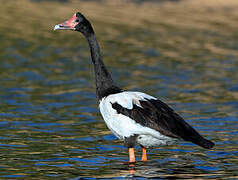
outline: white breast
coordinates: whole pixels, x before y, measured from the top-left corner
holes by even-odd
[[[116,102],[122,106],[128,109],[132,109],[134,104],[138,105],[136,106],[141,106],[139,101],[141,100],[152,99],[157,99],[153,97],[144,93],[138,92],[130,92],[126,91],[119,93],[110,95],[106,97],[101,100],[99,105],[100,111],[108,127],[118,138],[122,140],[126,137],[128,137],[136,134],[139,135],[146,135],[140,140],[144,142],[145,138],[147,135],[153,138],[162,140],[166,140],[169,138],[163,135],[162,135],[157,131],[147,127],[143,126],[138,123],[137,123],[132,119],[124,115],[120,114],[118,114],[116,110],[112,108],[112,103]]]

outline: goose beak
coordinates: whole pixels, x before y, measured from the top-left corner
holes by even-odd
[[[60,25],[55,25],[54,30],[55,32],[55,30],[59,30],[61,28]]]
[[[56,25],[55,24],[54,31],[57,30],[75,30],[75,28],[73,27],[60,24]]]
[[[75,22],[76,16],[76,14],[74,14],[73,17],[66,21],[60,24],[55,25],[54,30],[75,30],[75,26],[78,24]]]

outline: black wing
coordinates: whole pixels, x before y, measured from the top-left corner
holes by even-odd
[[[153,129],[158,131],[162,134],[170,137],[182,139],[186,141],[190,141],[204,148],[212,148],[214,145],[214,143],[204,138],[193,128],[187,123],[176,113],[168,105],[157,99],[147,99],[145,100],[140,100],[141,107],[134,104],[132,109],[125,108],[116,102],[112,104],[112,108],[116,110],[118,114],[119,113],[129,117],[134,120],[138,123],[142,125]]]

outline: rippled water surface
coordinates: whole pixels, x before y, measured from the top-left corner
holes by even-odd
[[[164,10],[151,12],[149,16],[135,17],[129,15],[121,17],[120,10],[116,14],[111,6],[104,12],[102,4],[92,3],[79,5],[92,21],[96,30],[102,49],[104,61],[118,85],[128,90],[143,91],[159,98],[171,106],[203,135],[217,144],[212,150],[206,150],[187,142],[181,142],[177,145],[156,148],[149,150],[148,157],[149,161],[145,163],[138,161],[135,165],[128,165],[128,152],[121,142],[116,139],[107,128],[100,115],[95,97],[94,75],[87,44],[84,38],[79,33],[66,31],[52,32],[53,26],[69,18],[75,10],[75,4],[65,3],[28,2],[24,0],[22,4],[6,3],[1,7],[0,46],[0,179],[89,179],[93,178],[116,179],[130,178],[141,179],[153,178],[157,179],[200,178],[224,178],[238,178],[238,54],[238,33],[228,29],[235,26],[230,22],[219,21],[229,12],[219,9],[204,11],[208,14],[217,12],[222,18],[208,19],[201,17],[194,18],[201,24],[201,28],[195,28],[196,22],[190,26],[182,25],[188,22],[190,10],[183,15],[177,8],[176,3],[169,6],[182,24],[173,24],[171,19],[174,15],[171,10]],[[166,24],[166,18],[161,18],[162,22],[157,22],[156,16],[167,16],[170,23]],[[139,161],[142,152],[137,146],[136,155]],[[138,15],[141,8],[147,8],[143,5],[136,5]],[[130,18],[135,18],[135,22],[131,22]]]

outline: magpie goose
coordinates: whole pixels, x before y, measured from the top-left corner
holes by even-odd
[[[170,145],[179,140],[189,141],[204,148],[211,149],[214,145],[214,143],[204,138],[193,128],[180,117],[175,111],[162,101],[152,96],[141,92],[125,91],[117,86],[112,79],[111,75],[106,68],[101,57],[99,45],[96,39],[94,31],[89,21],[81,13],[77,12],[68,20],[55,26],[54,30],[72,30],[81,32],[87,40],[91,51],[91,59],[94,66],[96,85],[96,96],[98,100],[100,111],[107,126],[117,138],[123,141],[129,152],[129,162],[133,163],[136,161],[134,151],[134,146],[137,144],[142,147],[142,161],[147,161],[146,148],[154,146]]]

